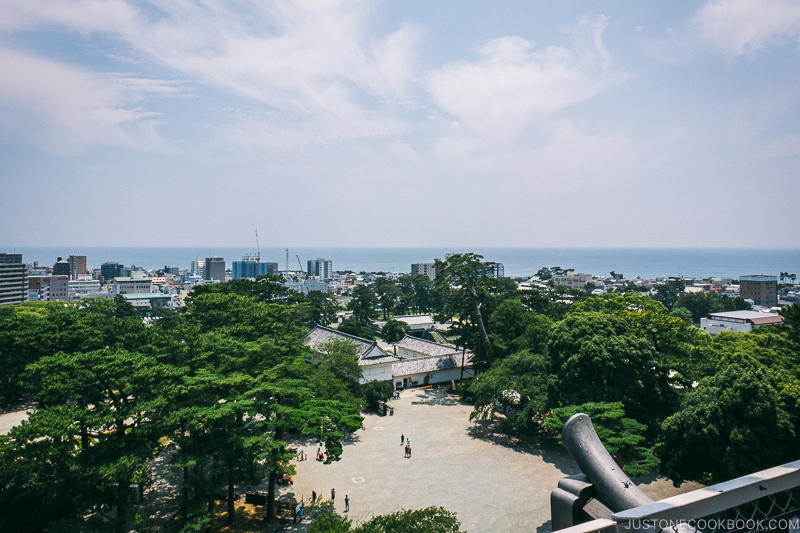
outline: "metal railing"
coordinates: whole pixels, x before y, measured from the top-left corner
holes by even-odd
[[[800,460],[792,462],[658,501],[654,501],[643,493],[627,476],[603,447],[588,416],[583,413],[572,417],[565,426],[563,434],[564,445],[578,464],[585,476],[572,476],[563,480],[551,495],[553,527],[563,533],[587,533],[602,532],[627,533],[648,531],[679,532],[728,533],[734,531],[761,533],[778,530],[791,532],[800,531]],[[588,509],[587,502],[592,502],[595,496],[604,502],[602,518],[572,525],[574,517]]]

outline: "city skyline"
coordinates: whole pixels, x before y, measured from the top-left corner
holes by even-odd
[[[255,229],[263,242],[332,247],[408,246],[437,247],[800,247],[800,211],[792,206],[800,191],[800,4],[787,0],[759,3],[725,0],[697,3],[534,3],[518,1],[492,5],[476,2],[274,2],[260,6],[211,1],[202,4],[115,0],[43,1],[8,0],[0,5],[0,243],[4,248],[40,246],[253,246]]]

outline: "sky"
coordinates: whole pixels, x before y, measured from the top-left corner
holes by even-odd
[[[250,246],[257,230],[261,246],[396,247],[800,247],[800,3],[796,0],[683,2],[335,0],[261,1],[3,0],[0,4],[0,246]]]

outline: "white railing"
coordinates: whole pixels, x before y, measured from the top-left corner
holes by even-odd
[[[800,487],[800,460],[789,463],[728,481],[616,513],[612,515],[618,531],[626,531],[648,529],[670,529],[681,523],[704,531],[764,529],[768,516],[744,515],[728,520],[712,517],[725,511],[765,498]],[[782,513],[792,510],[778,506],[770,506],[776,513]],[[798,506],[800,502],[789,495],[788,500]],[[725,521],[730,522],[732,527],[726,527]]]

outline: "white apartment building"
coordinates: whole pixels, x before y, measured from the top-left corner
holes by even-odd
[[[436,276],[436,272],[435,263],[415,263],[411,265],[411,275],[423,275],[429,277],[432,281]]]
[[[149,293],[153,292],[153,288],[152,279],[142,270],[136,270],[132,272],[130,277],[115,277],[113,283],[113,294],[126,294]]]
[[[555,285],[562,285],[572,289],[583,290],[588,283],[593,283],[593,278],[591,274],[576,273],[572,271],[568,271],[565,275],[559,275],[553,276],[552,280]]]

